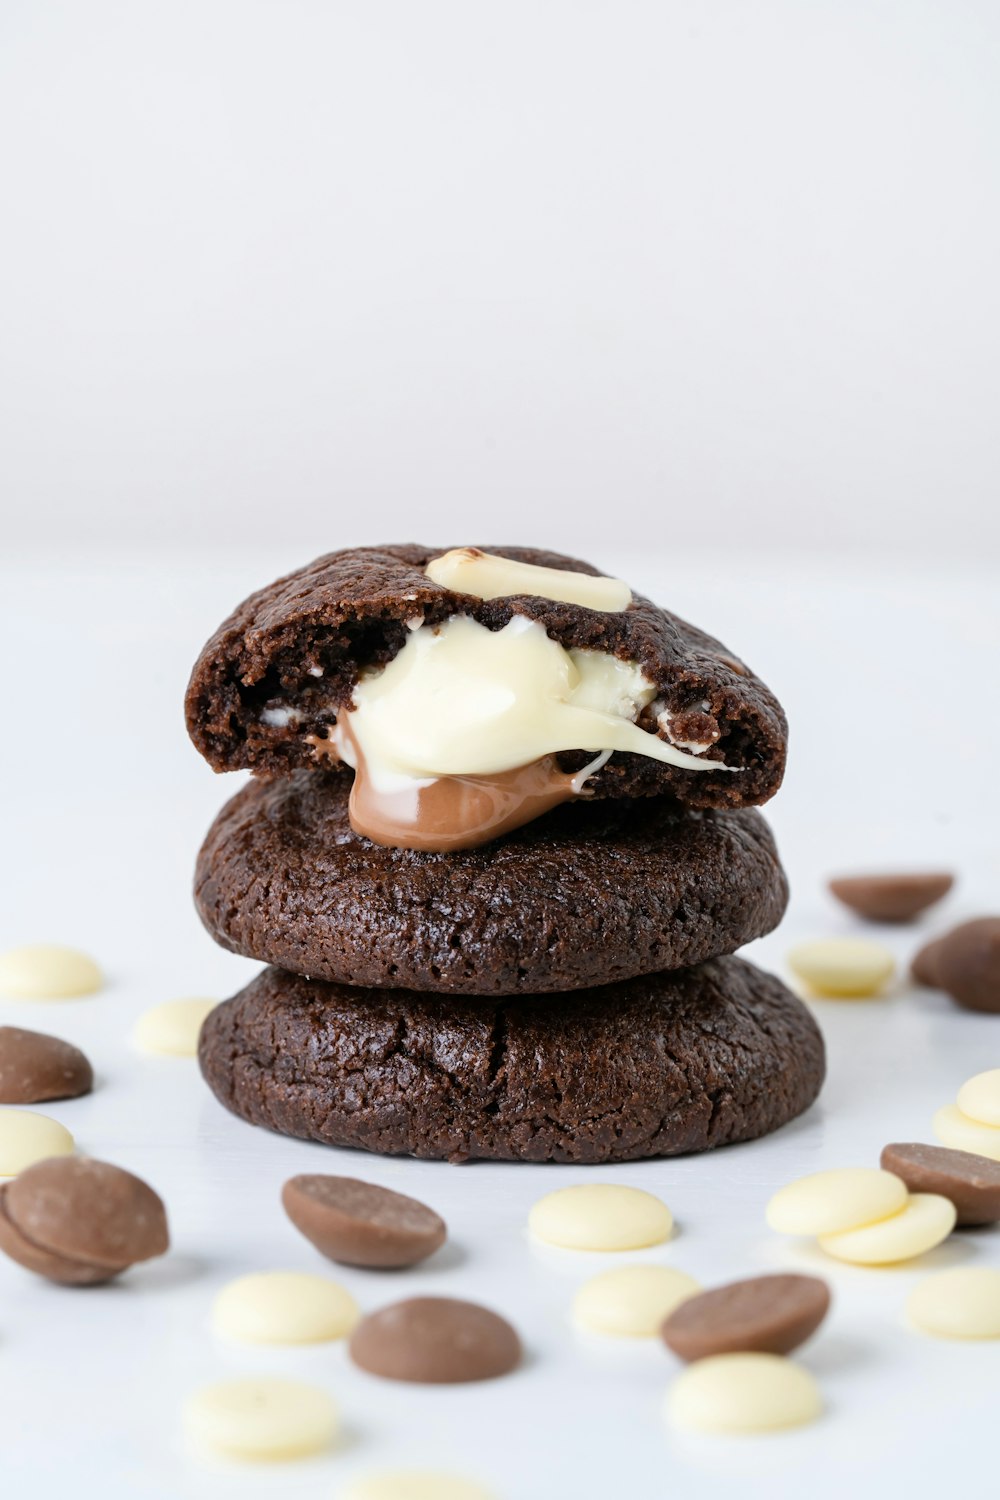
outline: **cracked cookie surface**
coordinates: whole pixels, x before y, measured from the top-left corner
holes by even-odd
[[[224,807],[206,838],[197,865],[195,900],[204,924],[222,947],[312,978],[385,988],[479,995],[562,992],[688,966],[732,951],[776,927],[787,903],[787,887],[770,830],[756,810],[692,812],[669,799],[586,802],[558,809],[486,847],[439,854],[377,846],[351,830],[348,815],[349,786],[341,776],[302,771],[266,782],[250,782]]]
[[[448,1160],[489,1159],[598,1163],[693,1152],[759,1137],[792,1120],[814,1101],[824,1077],[823,1040],[809,1011],[778,979],[737,958],[725,958],[691,969],[551,998],[465,999],[328,984],[269,969],[210,1015],[203,1028],[199,1055],[203,1073],[220,1102],[245,1120],[285,1134],[338,1146]]]

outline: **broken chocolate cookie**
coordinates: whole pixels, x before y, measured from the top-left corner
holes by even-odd
[[[584,563],[555,554],[518,547],[439,549],[410,545],[336,551],[253,595],[234,612],[206,645],[191,676],[186,705],[190,736],[215,769],[276,773],[304,767],[345,768],[355,775],[354,828],[381,843],[410,848],[451,849],[488,841],[564,801],[579,798],[636,797],[667,792],[692,807],[743,807],[762,803],[776,792],[783,774],[787,734],[783,710],[765,685],[717,641]]]

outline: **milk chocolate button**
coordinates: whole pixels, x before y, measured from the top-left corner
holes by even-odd
[[[963,1008],[986,1013],[1000,1013],[1000,915],[976,919],[962,924],[920,950],[912,962],[912,973],[917,982],[943,989]]]
[[[453,1298],[421,1297],[397,1302],[366,1317],[352,1335],[349,1346],[352,1359],[360,1368],[384,1378],[421,1383],[459,1383],[493,1378],[511,1372],[521,1360],[521,1346],[517,1333],[502,1317],[477,1304]]]
[[[306,1238],[326,1257],[338,1263],[375,1268],[399,1268],[413,1265],[429,1257],[446,1241],[446,1225],[439,1215],[419,1201],[386,1188],[352,1178],[318,1174],[303,1174],[286,1181],[282,1191],[282,1203],[289,1218]]]
[[[696,1295],[683,1301],[663,1324],[661,1334],[669,1348],[687,1362],[721,1354],[755,1352],[784,1355],[792,1351],[812,1335],[826,1316],[831,1299],[827,1283],[816,1277],[793,1274],[765,1275],[735,1282]]]
[[[893,1143],[883,1148],[880,1166],[903,1179],[911,1193],[929,1193],[947,1197],[956,1207],[958,1225],[967,1227],[1000,1222],[1000,1162],[970,1152],[920,1143]]]
[[[936,963],[941,940],[937,939],[924,945],[912,958],[910,968],[910,974],[915,983],[928,987],[937,987],[938,981]]]
[[[93,1084],[93,1071],[85,1055],[73,1045],[50,1035],[12,1026],[0,1026],[0,1104],[29,1104],[77,1097],[91,1091]]]
[[[97,1284],[111,1279],[133,1264],[165,1253],[169,1243],[165,1207],[157,1194],[138,1177],[113,1165],[81,1157],[59,1157],[37,1162],[0,1190],[0,1249],[21,1265],[49,1279],[71,1285]]]
[[[829,888],[833,895],[863,918],[871,921],[891,923],[907,923],[948,894],[954,883],[954,876],[948,873],[863,875],[839,877],[829,880]]]

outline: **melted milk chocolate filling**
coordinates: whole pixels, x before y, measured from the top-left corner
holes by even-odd
[[[531,821],[560,804],[585,794],[584,783],[609,756],[606,752],[574,775],[559,771],[555,756],[547,755],[533,763],[511,770],[472,776],[443,776],[391,791],[378,791],[369,775],[363,755],[345,714],[330,731],[327,740],[310,737],[317,753],[354,767],[355,775],[349,801],[350,823],[355,832],[378,844],[430,852],[446,852],[485,844]]]
[[[564,648],[537,622],[515,613],[503,628],[493,632],[470,616],[456,615],[433,627],[417,619],[404,646],[385,666],[362,675],[325,740],[311,737],[317,755],[333,755],[356,771],[349,804],[352,828],[376,843],[436,852],[471,847],[490,841],[584,792],[586,782],[617,749],[700,771],[727,769],[689,752],[709,749],[711,740],[685,748],[635,722],[647,707],[655,713],[656,688],[637,664],[594,650]],[[574,776],[560,772],[555,756],[572,749],[589,751],[595,758]],[[670,716],[662,711],[657,722],[669,737]]]

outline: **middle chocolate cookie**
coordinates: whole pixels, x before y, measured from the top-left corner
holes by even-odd
[[[692,812],[665,798],[632,802],[595,802],[561,808],[485,847],[439,854],[384,847],[353,833],[348,816],[349,782],[308,769],[269,782],[251,781],[224,807],[206,837],[197,863],[195,900],[211,936],[228,949],[308,977],[361,986],[484,995],[555,992],[598,986],[726,955],[776,927],[786,908],[787,886],[770,830],[756,810]]]

